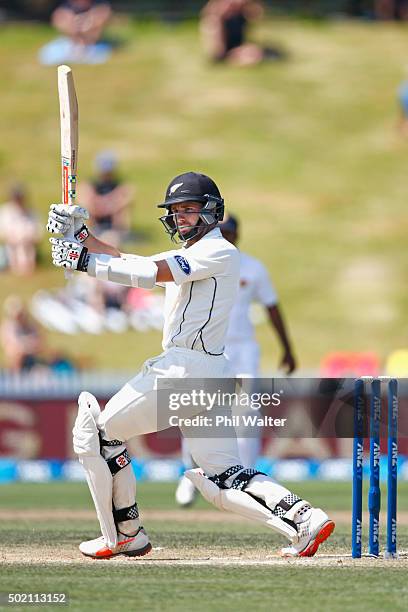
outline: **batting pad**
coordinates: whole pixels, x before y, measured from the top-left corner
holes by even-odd
[[[258,521],[280,533],[292,541],[298,537],[296,529],[273,514],[271,510],[260,503],[250,495],[242,491],[235,489],[221,489],[213,482],[206,477],[200,468],[185,471],[185,476],[190,479],[206,500],[214,505],[221,510],[231,511],[247,518]]]
[[[117,531],[112,512],[112,497],[113,493],[112,474],[106,462],[100,453],[99,435],[96,420],[100,413],[100,407],[95,397],[89,393],[81,392],[78,401],[79,408],[73,431],[73,442],[74,450],[85,470],[88,484],[94,503],[102,534],[108,547],[113,548],[117,547]]]

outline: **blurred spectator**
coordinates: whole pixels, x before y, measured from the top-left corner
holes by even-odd
[[[138,331],[145,331],[152,328],[161,330],[163,326],[163,296],[154,292],[140,288],[131,288],[126,297],[126,302],[123,309],[127,312],[131,326]]]
[[[73,42],[85,45],[92,45],[99,41],[106,26],[111,16],[111,8],[108,0],[64,0],[58,8],[53,13],[51,19],[52,25],[64,35],[70,38]]]
[[[403,20],[408,20],[408,0],[375,0],[375,14],[378,20]]]
[[[106,331],[121,333],[132,327],[138,331],[145,331],[151,329],[161,329],[163,318],[163,296],[161,292],[154,292],[138,288],[130,288],[106,281],[92,282],[92,278],[87,275],[77,275],[61,288],[55,291],[49,291],[41,290],[35,293],[31,300],[30,308],[33,315],[43,326],[50,330],[66,334],[78,334],[83,333],[100,334]]]
[[[81,191],[80,200],[85,203],[90,214],[95,235],[110,232],[109,239],[117,243],[127,238],[130,231],[129,205],[133,195],[132,190],[129,185],[123,183],[117,173],[117,159],[111,151],[103,151],[96,157],[95,166],[96,175],[93,181],[84,185]]]
[[[4,316],[0,326],[0,340],[5,358],[6,366],[14,371],[20,371],[24,369],[31,369],[37,365],[41,365],[43,362],[40,356],[43,349],[43,339],[41,334],[40,327],[31,317],[20,299],[16,296],[9,296],[4,303]]]
[[[9,201],[0,207],[0,239],[5,245],[6,258],[8,266],[13,273],[21,275],[28,275],[34,272],[36,261],[36,248],[40,238],[41,231],[38,219],[30,209],[27,203],[26,193],[24,189],[21,185],[17,185],[12,188]]]
[[[65,62],[95,64],[106,62],[111,53],[111,44],[101,39],[105,28],[111,18],[112,12],[109,0],[63,0],[51,15],[51,23],[63,36],[45,45],[40,51],[39,56],[40,62],[47,65],[60,64]]]
[[[408,80],[400,86],[398,93],[398,99],[401,113],[400,114],[399,128],[402,135],[404,136],[408,136]]]
[[[71,358],[64,353],[59,351],[55,351],[48,359],[48,366],[50,369],[51,373],[59,375],[65,375],[74,373],[77,369]]]
[[[61,296],[63,304],[68,307],[72,316],[80,329],[86,333],[99,334],[106,330],[117,333],[125,332],[128,326],[127,317],[122,310],[129,288],[125,286],[106,281],[89,282],[91,278],[86,275],[80,275],[78,278],[74,278],[69,284],[69,292],[65,291]]]
[[[254,0],[210,0],[203,9],[201,15],[201,31],[204,45],[209,56],[214,61],[227,61],[240,65],[250,65],[257,64],[265,58],[265,50],[257,45],[246,41],[249,22],[259,19],[263,16],[264,10],[261,2]]]

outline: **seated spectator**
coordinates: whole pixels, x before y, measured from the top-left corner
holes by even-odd
[[[0,240],[5,244],[5,253],[8,266],[11,272],[21,275],[29,275],[33,273],[36,265],[36,250],[41,234],[41,226],[35,215],[28,206],[25,189],[20,185],[16,185],[11,191],[9,201],[0,207]]]
[[[374,6],[375,8],[375,15],[377,19],[382,20],[399,20],[404,21],[408,19],[408,4],[407,0],[375,0]]]
[[[405,81],[400,87],[398,93],[398,99],[400,110],[399,130],[404,137],[408,136],[408,81]]]
[[[7,367],[16,372],[23,370],[31,369],[38,365],[42,365],[44,362],[41,356],[43,349],[43,340],[39,325],[32,319],[19,297],[15,296],[9,296],[4,303],[4,317],[0,326],[0,340]]]
[[[106,41],[101,40],[103,32],[111,17],[112,12],[109,0],[64,0],[55,10],[51,17],[52,25],[59,31],[62,36],[48,43],[40,50],[39,55],[40,63],[48,65],[56,65],[69,62],[74,63],[97,64],[106,62],[110,56],[112,49],[112,45]]]
[[[87,333],[99,334],[106,330],[118,333],[124,332],[128,328],[127,316],[122,310],[129,288],[107,281],[88,282],[93,280],[87,275],[79,275],[66,285],[67,290],[62,297],[62,301],[67,307],[80,329]]]
[[[52,25],[64,35],[70,38],[73,42],[85,45],[91,45],[97,43],[101,38],[103,32],[111,16],[111,8],[108,0],[64,0],[59,7],[56,8],[51,18]]]
[[[79,201],[85,202],[90,215],[93,231],[99,236],[103,233],[109,232],[109,239],[119,243],[128,236],[130,229],[129,206],[133,194],[129,185],[122,183],[117,172],[117,159],[110,151],[103,151],[97,157],[95,161],[96,178],[91,182],[86,184],[82,187]]]
[[[264,10],[261,2],[254,0],[209,0],[201,14],[201,29],[204,45],[209,56],[214,61],[227,61],[239,65],[252,65],[261,62],[265,57],[265,50],[257,45],[246,41],[249,22],[259,19],[263,16]]]
[[[63,352],[59,351],[54,351],[48,358],[48,362],[47,364],[49,368],[51,373],[58,375],[67,375],[72,374],[76,372],[77,368],[72,358]]]

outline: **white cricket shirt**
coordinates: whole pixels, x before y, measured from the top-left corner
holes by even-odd
[[[165,298],[163,340],[162,345],[164,350],[173,347],[187,348],[215,355],[223,354],[229,317],[238,292],[240,259],[238,250],[223,237],[219,228],[215,228],[191,246],[154,255],[150,258],[155,261],[165,259],[174,277],[174,282],[164,283],[166,294]]]
[[[269,275],[265,267],[259,260],[239,251],[240,257],[240,277],[238,295],[231,312],[227,334],[226,343],[235,342],[253,341],[255,336],[253,324],[250,319],[250,306],[252,302],[257,302],[265,306],[272,306],[276,304],[278,300],[277,293],[269,277]]]

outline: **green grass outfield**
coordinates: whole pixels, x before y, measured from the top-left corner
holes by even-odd
[[[160,202],[169,179],[181,170],[198,169],[216,177],[225,196],[228,209],[242,217],[242,248],[265,261],[276,283],[292,334],[301,367],[317,367],[323,355],[332,350],[374,350],[384,359],[391,350],[408,345],[406,275],[408,252],[406,248],[406,189],[407,143],[397,133],[396,89],[405,77],[407,34],[405,24],[332,21],[267,20],[253,35],[264,42],[283,46],[289,59],[245,70],[207,64],[202,56],[196,22],[178,24],[134,23],[121,19],[110,30],[125,43],[105,66],[75,66],[80,112],[79,183],[90,175],[95,154],[102,148],[115,148],[121,160],[123,175],[138,188],[132,221],[148,238],[137,249],[142,255],[167,249],[170,245],[157,219],[155,203]],[[59,163],[59,120],[55,68],[38,65],[37,50],[55,35],[51,28],[36,24],[4,24],[0,41],[0,73],[3,86],[0,102],[0,202],[12,178],[27,182],[33,204],[45,222],[48,204],[60,198]],[[50,344],[96,366],[137,368],[143,359],[160,351],[158,332],[143,334],[132,332],[126,335],[78,336],[73,342],[71,337],[48,333]],[[49,265],[49,246],[44,235],[41,268],[35,277],[22,280],[1,274],[0,303],[13,291],[27,299],[37,289],[64,285],[63,274]],[[273,333],[260,325],[259,336],[263,351],[263,369],[270,372],[279,358]]]
[[[289,484],[290,488],[333,514],[337,524],[333,535],[316,558],[285,561],[275,559],[275,553],[282,540],[271,531],[251,523],[238,521],[210,507],[201,499],[193,509],[177,510],[173,502],[174,484],[143,483],[138,486],[138,501],[154,547],[150,555],[141,559],[118,558],[99,562],[81,558],[77,550],[78,541],[97,535],[98,530],[86,484],[26,484],[4,485],[0,486],[0,593],[17,592],[66,592],[70,599],[69,610],[143,610],[200,611],[237,610],[288,610],[405,610],[407,601],[406,559],[395,562],[367,559],[352,562],[347,556],[350,549],[350,486],[346,483],[303,482]],[[401,483],[399,490],[400,525],[399,530],[399,549],[408,551],[408,483]]]

